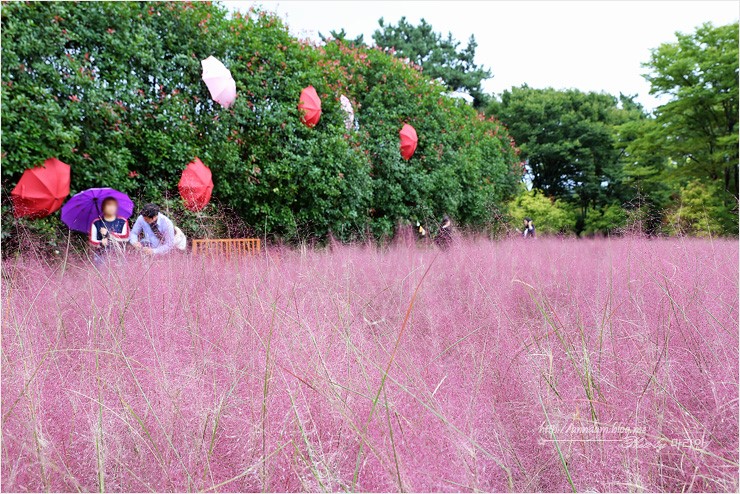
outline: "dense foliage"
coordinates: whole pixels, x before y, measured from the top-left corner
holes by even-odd
[[[690,34],[677,33],[676,42],[662,44],[653,51],[650,61],[644,65],[649,71],[646,77],[651,84],[651,93],[671,96],[670,101],[657,109],[655,117],[629,126],[625,131],[632,136],[625,141],[625,174],[635,185],[650,207],[664,211],[663,226],[669,232],[699,234],[738,233],[738,128],[739,74],[738,23],[716,27],[706,23]],[[676,217],[705,217],[711,215],[710,221],[690,225],[683,221],[675,222]],[[707,198],[709,202],[690,200],[698,193]]]
[[[646,65],[652,94],[670,95],[671,99],[650,115],[630,98],[622,95],[618,98],[602,93],[585,93],[575,90],[536,89],[525,86],[510,89],[489,104],[488,113],[501,118],[521,147],[533,187],[552,199],[565,201],[578,209],[573,231],[577,233],[608,232],[621,228],[628,216],[639,217],[644,230],[651,233],[706,235],[738,234],[738,23],[725,26],[702,25],[692,34],[677,34],[677,42],[663,44],[652,52],[651,60]]]
[[[373,34],[373,39],[376,45],[394,52],[401,57],[405,57],[422,67],[425,73],[431,77],[442,80],[450,90],[463,91],[471,95],[477,108],[490,99],[481,87],[482,81],[491,78],[491,71],[476,64],[475,55],[477,44],[475,37],[471,36],[466,46],[462,49],[459,42],[449,32],[446,37],[434,31],[432,26],[423,18],[416,27],[402,17],[396,25],[386,23],[383,18],[379,19],[379,28]]]
[[[4,217],[8,215],[7,195],[23,171],[53,155],[72,166],[72,193],[92,186],[110,186],[131,194],[138,203],[176,198],[179,175],[187,163],[197,155],[214,171],[214,202],[235,214],[257,234],[272,234],[291,239],[332,234],[345,240],[364,234],[389,235],[398,222],[451,214],[461,226],[480,227],[488,221],[490,210],[510,199],[522,174],[516,147],[503,127],[494,120],[481,118],[471,106],[445,96],[446,87],[382,50],[336,41],[318,47],[292,37],[279,17],[259,11],[231,15],[220,5],[208,3],[101,2],[81,3],[9,3],[2,8],[2,125]],[[237,81],[237,102],[227,110],[212,102],[201,78],[200,61],[211,54],[224,62]],[[297,103],[301,88],[313,84],[322,99],[323,114],[317,127],[307,128],[300,121]],[[420,135],[416,153],[407,163],[399,154],[398,132],[403,123],[411,123]],[[346,129],[339,99],[344,93],[353,103],[357,120],[354,129]],[[36,222],[44,228],[57,220]]]
[[[649,115],[632,97],[524,86],[512,88],[487,104],[485,119],[473,109],[489,100],[479,85],[491,72],[474,63],[475,39],[463,48],[450,36],[434,32],[426,21],[415,27],[402,18],[396,26],[381,21],[370,48],[361,35],[351,40],[343,29],[333,31],[318,45],[294,38],[277,16],[256,10],[230,15],[224,7],[208,2],[157,3],[109,2],[81,3],[9,3],[2,8],[2,136],[3,246],[16,244],[16,224],[44,235],[55,249],[54,231],[62,226],[56,216],[33,222],[11,220],[8,193],[24,170],[54,155],[73,166],[72,193],[93,186],[112,186],[132,195],[136,201],[161,201],[190,235],[271,235],[290,240],[327,237],[329,233],[343,240],[393,234],[398,223],[421,221],[431,228],[445,212],[464,228],[501,230],[500,219],[517,221],[528,213],[542,232],[617,233],[634,220],[648,233],[707,235],[737,234],[738,94],[738,24],[717,27],[707,24],[655,49],[646,65],[653,93],[672,96],[670,101]],[[175,189],[182,168],[196,155],[212,168],[216,180],[212,206],[194,215],[184,210]],[[238,99],[228,110],[213,102],[201,78],[200,59],[214,54],[230,68],[237,83]],[[302,87],[313,84],[323,101],[323,116],[315,128],[302,126],[296,104]],[[405,122],[416,127],[420,144],[409,162],[400,158],[397,132]],[[355,123],[347,129],[339,98],[347,95],[355,109]],[[453,89],[467,92],[476,99],[473,108],[444,94]],[[525,170],[533,191],[518,185]]]
[[[707,24],[698,28],[694,34],[677,34],[677,42],[663,44],[653,51],[651,61],[645,65],[650,71],[646,77],[651,84],[651,93],[673,96],[673,100],[659,108],[656,119],[659,141],[657,145],[671,157],[682,174],[715,182],[731,195],[738,196],[738,23],[717,27]]]
[[[572,232],[575,227],[576,217],[572,207],[562,200],[548,197],[539,190],[523,191],[514,198],[508,206],[508,211],[512,219],[513,227],[522,228],[522,224],[525,217],[536,220],[536,231],[541,234],[561,234]]]
[[[509,124],[509,130],[522,149],[522,154],[531,176],[534,189],[542,191],[549,197],[570,202],[580,210],[575,227],[577,232],[584,230],[586,217],[589,209],[602,207],[620,199],[621,173],[620,153],[616,145],[616,127],[630,119],[635,114],[630,107],[621,104],[619,99],[606,94],[586,93],[576,90],[536,89],[524,86],[505,91],[500,99],[491,103],[488,110]]]

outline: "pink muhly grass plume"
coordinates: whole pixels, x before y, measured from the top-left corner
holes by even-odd
[[[387,248],[335,245],[327,251],[289,251],[230,261],[178,255],[146,262],[131,257],[123,264],[97,270],[85,259],[53,266],[27,256],[3,262],[2,377],[2,489],[8,491],[420,491],[736,491],[738,487],[738,246],[736,241],[619,239],[579,240],[543,239],[531,242],[458,240],[448,251],[401,241]]]

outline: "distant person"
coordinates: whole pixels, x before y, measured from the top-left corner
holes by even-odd
[[[425,239],[427,234],[426,230],[424,228],[418,220],[417,223],[417,228],[418,234],[421,239]]]
[[[131,230],[130,243],[135,249],[140,250],[145,254],[150,255],[161,255],[170,252],[175,246],[175,229],[172,221],[160,212],[159,208],[156,204],[150,203],[144,206],[134,225]],[[140,242],[139,236],[143,234],[143,238]]]
[[[110,197],[103,200],[100,217],[93,221],[90,228],[89,241],[94,251],[94,259],[96,263],[102,262],[105,257],[113,252],[122,253],[125,249],[125,245],[129,238],[129,225],[127,219],[122,217],[118,216],[118,203],[116,199]]]
[[[439,227],[439,231],[436,240],[437,245],[441,248],[444,249],[448,248],[451,243],[452,239],[452,225],[450,217],[445,213]]]
[[[535,228],[532,219],[528,217],[524,217],[524,225],[522,234],[524,239],[528,238],[535,239]]]

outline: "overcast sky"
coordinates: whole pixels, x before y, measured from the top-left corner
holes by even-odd
[[[649,94],[649,86],[640,75],[646,71],[639,64],[648,60],[651,48],[673,40],[675,31],[690,32],[699,24],[709,21],[717,25],[738,21],[739,9],[737,1],[460,1],[332,1],[280,0],[276,1],[225,1],[230,8],[245,11],[254,4],[275,12],[286,20],[293,35],[319,40],[318,33],[328,34],[330,30],[344,28],[351,38],[362,33],[369,42],[380,17],[395,24],[403,15],[415,25],[423,16],[438,32],[449,33],[465,43],[473,33],[478,43],[476,62],[491,69],[494,77],[484,82],[485,90],[496,93],[526,83],[533,87],[576,88],[589,91],[604,91],[614,94],[638,94],[638,100],[650,110],[661,102]]]

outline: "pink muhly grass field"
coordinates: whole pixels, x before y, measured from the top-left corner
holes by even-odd
[[[236,262],[177,255],[147,264],[131,257],[124,266],[99,272],[83,261],[52,266],[25,258],[3,263],[2,374],[2,491],[569,491],[738,491],[738,241],[624,239],[614,240],[460,241],[448,251],[398,244],[384,250],[360,245],[323,251],[277,251]]]

